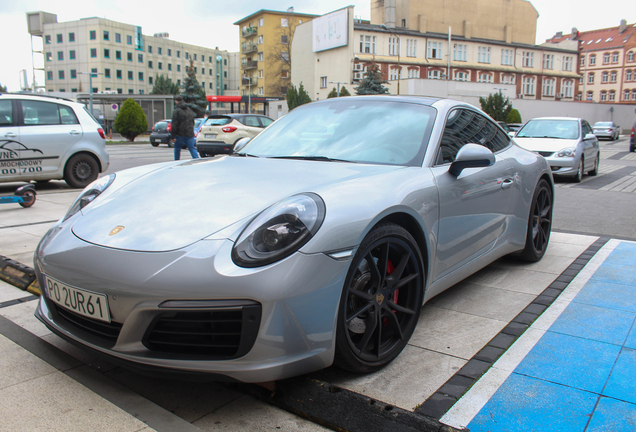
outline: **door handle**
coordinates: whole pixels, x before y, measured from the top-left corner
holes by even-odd
[[[502,181],[501,188],[503,189],[507,189],[513,186],[514,182],[512,178],[511,180],[510,178]]]
[[[9,132],[5,134],[5,137],[9,138],[13,138],[17,137],[17,134],[16,134],[12,132]]]
[[[70,134],[73,135],[80,135],[81,133],[82,132],[75,130],[70,131]]]

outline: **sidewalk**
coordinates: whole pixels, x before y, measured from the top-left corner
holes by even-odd
[[[472,431],[636,431],[636,277],[633,264],[636,260],[636,243],[624,241],[610,240],[596,255],[562,294],[470,390],[441,418],[442,422],[458,428],[466,427]]]

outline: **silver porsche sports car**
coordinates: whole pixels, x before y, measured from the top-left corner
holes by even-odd
[[[35,268],[43,292],[36,315],[50,330],[68,341],[144,372],[205,373],[214,378],[261,382],[302,374],[332,365],[359,372],[375,371],[392,361],[410,340],[424,302],[500,257],[513,253],[530,262],[542,259],[549,241],[553,203],[553,181],[546,159],[517,146],[497,124],[473,106],[455,101],[420,97],[364,96],[335,98],[303,105],[274,123],[245,145],[241,142],[233,155],[144,166],[105,176],[86,187],[66,214],[42,239],[35,254]]]

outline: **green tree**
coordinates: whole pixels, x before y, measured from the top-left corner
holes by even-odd
[[[124,102],[115,119],[114,125],[116,130],[124,137],[130,141],[134,141],[135,137],[147,131],[148,125],[145,113],[139,104],[131,98],[124,101]]]
[[[311,98],[307,92],[306,91],[302,83],[303,82],[301,82],[298,88],[298,94],[297,105],[299,106],[308,103],[312,102]]]
[[[6,86],[2,86],[0,83],[0,92],[7,92],[7,90]]]
[[[506,118],[506,123],[522,123],[522,120],[519,111],[516,109],[512,109]]]
[[[367,95],[388,94],[390,90],[382,85],[388,83],[388,81],[382,79],[381,72],[378,65],[373,61],[369,67],[368,67],[366,75],[358,87],[355,88],[357,95]]]
[[[340,90],[340,97],[349,96],[351,96],[350,92],[343,86]]]
[[[286,98],[288,107],[288,111],[290,111],[294,109],[298,105],[297,101],[298,97],[298,92],[296,88],[293,84],[290,84],[290,85],[287,91]]]
[[[482,110],[492,117],[496,121],[505,121],[513,108],[512,104],[508,98],[504,98],[500,93],[490,94],[487,98],[480,97],[479,99]]]
[[[336,89],[335,86],[329,94],[328,94],[327,98],[334,98],[338,96],[338,94]]]
[[[180,89],[177,84],[173,83],[171,79],[166,77],[163,75],[157,75],[154,83],[153,88],[150,94],[162,95],[166,95],[170,94],[175,95],[179,94]]]
[[[187,76],[184,80],[181,86],[182,92],[180,95],[183,97],[185,105],[187,106],[195,112],[196,117],[203,117],[208,105],[205,91],[197,81],[192,59],[190,59],[190,66],[185,68]]]

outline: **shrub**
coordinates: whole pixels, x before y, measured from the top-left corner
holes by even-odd
[[[134,141],[135,137],[147,131],[148,127],[147,119],[143,110],[139,104],[132,99],[128,99],[124,101],[114,123],[115,128],[122,136],[131,141]]]

